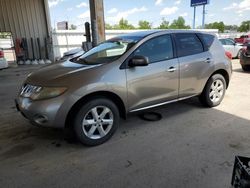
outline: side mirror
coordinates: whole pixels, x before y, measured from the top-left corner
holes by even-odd
[[[143,66],[147,66],[149,64],[149,60],[148,57],[136,55],[137,56],[134,56],[130,59],[128,63],[129,67]]]

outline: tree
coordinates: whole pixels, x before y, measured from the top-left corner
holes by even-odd
[[[206,29],[218,29],[220,33],[221,31],[223,33],[225,29],[225,25],[224,22],[215,22],[207,24],[205,26]]]
[[[169,22],[164,19],[166,18],[162,18],[162,21],[159,27],[157,28],[160,29],[168,29],[169,27]]]
[[[236,31],[240,28],[236,25],[225,25],[225,30],[230,31]]]
[[[113,28],[113,26],[107,23],[105,23],[105,29],[110,30],[114,29]]]
[[[190,29],[191,27],[187,25],[185,25],[185,19],[181,16],[179,16],[178,19],[173,20],[172,24],[168,27],[171,29]]]
[[[123,30],[130,29],[135,29],[135,27],[131,24],[128,23],[128,21],[122,18],[119,22],[119,24],[114,26],[114,29],[119,29]]]
[[[250,20],[246,21],[243,21],[238,29],[239,32],[245,32],[250,31]]]
[[[77,26],[73,24],[71,24],[69,30],[76,30],[77,28]]]
[[[139,24],[139,29],[151,29],[151,25],[148,21],[144,20],[140,20],[142,21],[139,21],[138,26]]]

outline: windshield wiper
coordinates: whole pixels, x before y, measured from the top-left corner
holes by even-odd
[[[81,58],[83,59],[79,58],[77,62],[77,63],[84,64],[88,65],[89,63],[85,58]]]

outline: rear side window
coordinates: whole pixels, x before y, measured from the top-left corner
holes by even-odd
[[[225,40],[225,44],[228,45],[235,45],[233,44],[235,43],[230,40]]]
[[[226,45],[225,39],[219,39],[219,41],[220,41],[222,45]]]
[[[198,35],[201,39],[202,40],[206,51],[209,50],[209,49],[213,43],[215,38],[216,37],[210,34],[205,34],[201,33],[203,34],[198,34]],[[221,40],[222,44],[224,41],[222,42]]]
[[[181,57],[201,53],[205,50],[203,50],[203,46],[200,40],[196,35],[197,34],[189,33],[179,33],[175,34],[177,49],[177,53],[179,57]]]
[[[150,63],[153,63],[165,60],[172,59],[173,57],[173,51],[172,40],[170,35],[161,35],[163,36],[156,37],[147,41],[138,48],[135,50],[134,55],[140,55],[148,57]]]

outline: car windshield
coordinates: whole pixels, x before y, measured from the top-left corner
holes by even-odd
[[[127,38],[114,38],[104,42],[93,48],[84,54],[79,58],[76,61],[76,63],[91,65],[102,64],[108,63],[118,59],[120,57],[124,54],[136,43],[141,39],[138,37],[129,38],[125,37]]]

